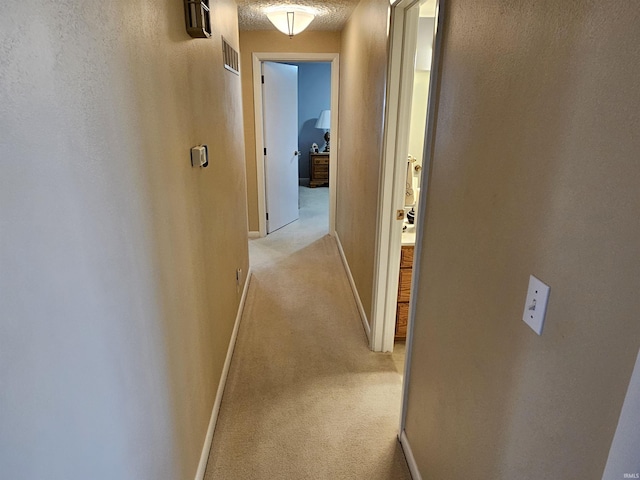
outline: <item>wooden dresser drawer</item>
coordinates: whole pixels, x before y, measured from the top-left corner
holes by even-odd
[[[328,178],[329,172],[328,165],[318,165],[315,167],[314,174],[314,178]]]
[[[329,182],[329,172],[330,166],[329,161],[330,153],[310,153],[310,180],[309,187],[328,186]]]
[[[414,246],[402,246],[401,251],[401,265],[400,263],[401,268],[412,268],[413,264],[414,250]]]
[[[395,336],[398,338],[406,338],[407,327],[408,319],[409,303],[398,303],[397,306],[396,324],[395,329]]]

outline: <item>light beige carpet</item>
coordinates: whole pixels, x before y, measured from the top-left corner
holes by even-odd
[[[327,189],[301,188],[301,219],[263,239],[251,241],[251,261],[254,270],[205,475],[205,479],[410,479],[404,456],[396,438],[401,398],[401,375],[391,355],[370,353],[354,299],[334,239],[327,235]]]

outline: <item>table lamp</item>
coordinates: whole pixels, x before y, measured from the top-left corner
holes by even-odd
[[[330,125],[330,118],[331,114],[330,110],[322,110],[320,115],[315,125],[315,128],[326,130],[324,135],[324,139],[326,143],[323,152],[330,152],[330,131],[329,133]]]

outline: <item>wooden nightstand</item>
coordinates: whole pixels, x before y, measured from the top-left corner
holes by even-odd
[[[329,186],[329,152],[324,152],[320,153],[310,153],[310,187],[325,186]]]

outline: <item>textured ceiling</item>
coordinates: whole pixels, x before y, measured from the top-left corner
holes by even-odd
[[[312,8],[316,10],[316,16],[307,29],[308,30],[331,30],[340,31],[360,0],[325,0],[321,2],[309,0],[289,1],[257,0],[235,0],[238,5],[239,17],[239,26],[240,30],[271,30],[275,28],[268,20],[264,11],[265,8],[285,5],[298,5]]]

